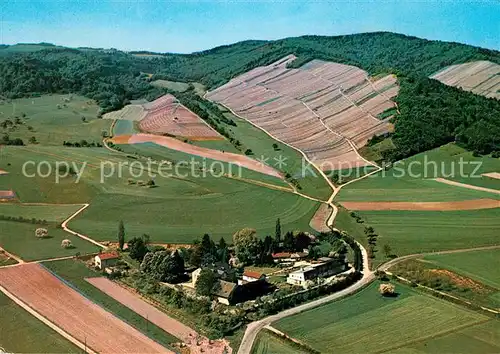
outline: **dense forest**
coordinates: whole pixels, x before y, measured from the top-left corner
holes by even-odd
[[[387,154],[387,159],[399,159],[454,140],[479,154],[500,151],[500,102],[443,85],[427,77],[445,66],[475,60],[489,60],[500,64],[500,52],[462,44],[426,40],[394,33],[378,32],[361,34],[330,37],[322,36],[307,36],[271,41],[246,41],[191,54],[166,54],[147,57],[139,57],[116,50],[69,49],[38,44],[31,52],[25,46],[20,50],[7,46],[0,47],[0,95],[10,98],[53,92],[70,92],[82,94],[97,101],[105,112],[119,108],[136,98],[152,99],[162,94],[162,90],[149,85],[143,73],[150,73],[156,79],[204,83],[209,89],[223,84],[233,77],[257,66],[268,64],[292,53],[299,57],[289,67],[299,67],[314,58],[355,65],[366,70],[371,74],[394,73],[398,75],[401,91],[397,99],[401,113],[395,119],[396,130],[394,136],[395,150]]]

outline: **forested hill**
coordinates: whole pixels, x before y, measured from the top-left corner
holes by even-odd
[[[394,159],[406,156],[455,140],[467,147],[482,153],[500,150],[500,102],[442,85],[426,77],[448,65],[476,60],[488,60],[500,64],[500,52],[461,44],[426,40],[393,33],[379,32],[334,37],[308,36],[271,41],[246,41],[192,54],[170,54],[141,57],[115,50],[70,49],[50,46],[38,46],[32,51],[25,47],[20,51],[10,47],[0,47],[0,95],[12,98],[38,93],[61,92],[79,93],[98,101],[104,111],[120,108],[130,100],[141,97],[152,98],[160,94],[160,89],[151,87],[140,72],[154,74],[154,78],[159,78],[180,81],[198,81],[211,88],[221,85],[233,77],[257,66],[268,64],[292,52],[299,58],[291,65],[297,67],[314,58],[355,65],[373,74],[390,72],[398,75],[402,89],[397,99],[402,113],[396,120],[396,132],[393,139],[398,148],[387,157]]]

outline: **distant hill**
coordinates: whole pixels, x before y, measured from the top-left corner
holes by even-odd
[[[295,54],[298,58],[289,66],[298,67],[315,58],[358,66],[373,75],[381,73],[395,73],[402,88],[397,99],[401,113],[395,119],[395,132],[393,138],[397,149],[387,153],[386,158],[392,160],[414,154],[455,140],[478,153],[487,153],[500,150],[500,102],[443,85],[427,77],[450,65],[486,60],[500,65],[500,52],[457,43],[427,40],[405,35],[386,32],[376,32],[341,36],[306,36],[270,41],[246,41],[189,54],[162,54],[147,52],[135,52],[131,54],[116,50],[88,50],[68,49],[46,44],[29,45],[21,44],[1,49],[0,70],[0,96],[17,97],[34,94],[56,92],[72,92],[81,94],[98,101],[104,112],[119,109],[133,99],[144,98],[152,99],[165,92],[162,88],[149,86],[148,80],[162,80],[203,83],[209,88],[219,87],[233,77],[256,67],[269,64],[289,54]],[[152,78],[146,77],[140,73],[152,73]]]

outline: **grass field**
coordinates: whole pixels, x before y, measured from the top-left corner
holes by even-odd
[[[123,119],[117,119],[113,127],[113,135],[126,135],[133,134],[138,132],[138,130],[135,125],[135,121]]]
[[[156,80],[151,82],[151,85],[158,87],[165,88],[176,91],[180,92],[184,92],[185,91],[189,88],[189,84],[184,82],[180,82],[165,80]]]
[[[262,330],[257,336],[251,351],[252,354],[299,354],[303,352],[292,345],[285,339],[281,339],[265,330]]]
[[[163,177],[159,175],[155,177],[156,188],[141,187],[136,184],[129,185],[127,179],[146,181],[150,178],[145,170],[142,178],[131,175],[141,171],[124,167],[120,178],[117,166],[121,163],[137,161],[120,154],[97,148],[15,147],[8,146],[3,149],[0,169],[8,170],[9,174],[0,176],[0,188],[15,190],[22,202],[73,203],[91,203],[90,207],[70,223],[70,227],[82,233],[100,240],[115,240],[118,221],[123,220],[127,228],[127,237],[140,236],[147,232],[155,242],[188,243],[208,232],[213,236],[230,238],[234,232],[244,227],[255,227],[262,237],[274,233],[276,219],[280,217],[283,230],[310,230],[309,222],[317,207],[317,203],[293,194],[227,178],[205,177]],[[25,161],[47,161],[51,164],[61,161],[76,162],[78,170],[87,163],[78,184],[74,177],[67,177],[56,183],[54,175],[44,178],[38,177],[30,178],[23,175],[22,168]],[[115,166],[116,172],[101,182],[101,171],[108,174],[111,165]],[[262,176],[265,182],[280,182],[277,178]],[[245,176],[261,175],[250,170]],[[30,167],[26,172],[33,173],[35,167]],[[104,169],[99,168],[104,161]]]
[[[0,204],[0,215],[7,216],[16,217],[20,216],[27,219],[32,219],[32,218],[44,220],[51,222],[55,222],[59,223],[63,221],[83,206],[81,205],[26,205],[15,203],[11,203],[7,204]]]
[[[80,353],[84,351],[77,347],[23,309],[16,304],[0,291],[0,347],[8,353]]]
[[[59,257],[72,256],[77,253],[84,254],[98,252],[100,248],[93,244],[53,226],[42,226],[34,224],[11,221],[0,221],[0,246],[7,251],[16,255],[26,261],[40,260]],[[49,233],[49,237],[42,239],[35,237],[35,231],[37,227],[43,227],[48,229]],[[69,239],[74,247],[70,249],[62,249],[61,242],[65,239]]]
[[[350,353],[372,353],[379,352],[404,353],[494,353],[500,351],[500,345],[495,335],[500,329],[500,321],[430,296],[418,293],[401,285],[396,285],[397,297],[384,299],[378,292],[379,283],[375,282],[355,295],[281,320],[272,325],[321,352]]]
[[[399,256],[407,254],[492,245],[498,244],[498,230],[500,230],[500,208],[494,209],[463,211],[430,212],[424,211],[365,211],[357,213],[366,221],[366,224],[373,227],[379,236],[377,242],[379,251],[384,244],[389,244],[393,253]],[[381,251],[377,254],[378,259],[383,256]]]
[[[102,275],[89,269],[82,263],[74,260],[61,260],[63,261],[44,262],[43,265],[63,279],[78,291],[91,300],[113,314],[161,344],[168,347],[170,343],[178,342],[179,340],[170,334],[164,331],[152,323],[148,322],[144,318],[99,290],[83,279]]]
[[[78,142],[83,139],[89,142],[100,142],[102,131],[109,131],[111,121],[97,118],[98,107],[93,101],[77,95],[46,95],[41,97],[17,99],[0,103],[0,122],[9,119],[13,122],[18,116],[22,123],[5,128],[0,128],[0,133],[8,134],[10,138],[21,138],[26,145],[33,135],[39,144],[61,146],[64,141]]]
[[[431,255],[424,257],[425,260],[444,268],[448,269],[461,275],[463,275],[500,290],[500,268],[496,266],[500,259],[500,249],[496,249],[492,250],[485,250],[451,254],[435,255]]]
[[[441,177],[464,183],[500,190],[500,180],[480,176],[483,173],[500,171],[500,159],[488,157],[473,157],[471,153],[453,144],[449,144],[436,149],[415,156],[398,163],[391,169],[373,175],[365,179],[350,185],[340,191],[338,201],[453,201],[484,198],[500,199],[500,195],[446,185],[432,180],[432,178]],[[462,167],[463,173],[459,173]],[[475,171],[477,165],[479,169]]]

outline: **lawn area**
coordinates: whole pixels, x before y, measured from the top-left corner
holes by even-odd
[[[493,245],[498,244],[498,238],[500,227],[500,208],[493,209],[462,211],[363,211],[358,213],[366,222],[365,224],[373,227],[379,236],[377,242],[378,248],[377,258],[383,257],[381,250],[384,244],[389,244],[394,254],[400,256],[408,254],[475,247]]]
[[[395,352],[400,353],[441,353],[445,352],[462,353],[493,353],[500,351],[500,345],[494,334],[500,330],[500,324],[497,320],[436,298],[415,291],[402,285],[396,285],[397,297],[391,298],[382,297],[378,292],[379,281],[374,283],[353,296],[280,320],[272,325],[293,337],[302,341],[321,352],[349,353]]]
[[[11,353],[79,353],[84,352],[80,349],[16,304],[0,291],[0,347],[2,352]]]
[[[33,218],[50,222],[60,223],[66,219],[83,206],[81,205],[27,205],[16,203],[11,203],[7,204],[0,204],[0,215],[14,217],[18,217],[20,216],[27,219],[31,219]]]
[[[496,249],[492,250],[485,250],[451,254],[435,255],[431,255],[424,257],[425,260],[444,268],[448,269],[459,274],[463,275],[500,290],[500,267],[497,266],[500,259],[500,249]]]
[[[0,221],[0,246],[7,251],[16,255],[26,261],[40,260],[59,257],[72,256],[77,253],[86,254],[98,252],[100,248],[89,242],[63,231],[63,230],[52,225],[47,226],[21,222],[9,221]],[[49,232],[49,237],[41,239],[35,236],[35,230],[39,227],[47,228]],[[63,239],[69,239],[74,247],[69,249],[65,249],[60,246]]]
[[[166,332],[152,323],[148,322],[141,316],[107,295],[84,280],[83,278],[100,276],[103,274],[88,269],[82,262],[73,260],[61,260],[63,261],[45,262],[42,264],[58,276],[66,281],[79,292],[117,317],[126,322],[157,342],[169,348],[171,343],[179,342],[177,338]]]
[[[39,144],[61,146],[64,141],[78,142],[83,139],[89,142],[100,142],[102,131],[109,131],[111,121],[97,118],[99,108],[95,102],[84,97],[70,94],[66,95],[58,95],[45,95],[40,97],[15,99],[0,105],[0,122],[9,119],[14,122],[16,117],[20,118],[20,123],[6,128],[0,128],[0,133],[8,134],[10,138],[21,138],[26,145],[33,135]]]
[[[303,352],[292,345],[286,340],[278,337],[270,333],[266,330],[262,330],[257,336],[251,351],[252,354],[299,354]]]
[[[500,172],[500,159],[486,156],[482,157],[473,157],[472,154],[454,144],[448,144],[441,147],[404,160],[395,164],[392,169],[375,174],[363,180],[354,183],[341,190],[337,200],[342,201],[451,201],[485,198],[500,199],[500,195],[492,193],[478,191],[442,184],[431,179],[440,177],[464,183],[500,190],[500,180],[480,176],[485,172]],[[463,173],[459,172],[462,167]],[[478,171],[475,166],[479,166]]]

